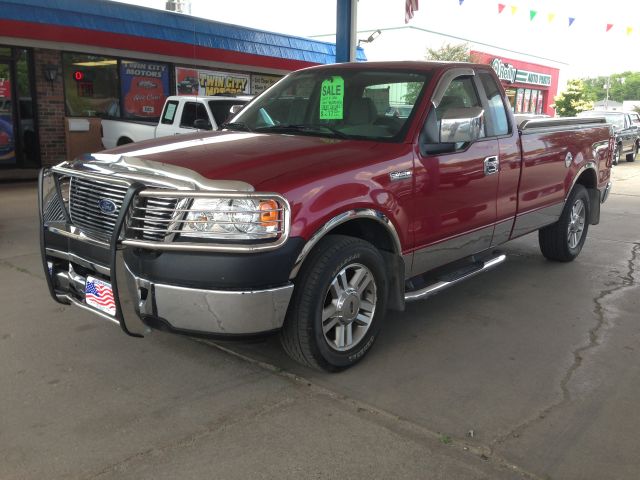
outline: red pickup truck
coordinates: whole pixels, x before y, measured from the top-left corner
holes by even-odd
[[[335,372],[361,360],[380,333],[386,310],[403,310],[406,301],[421,299],[502,262],[506,256],[495,249],[509,240],[538,230],[541,253],[550,260],[570,261],[579,256],[590,224],[598,224],[601,206],[610,191],[613,133],[602,118],[526,120],[517,125],[495,74],[489,66],[455,63],[395,62],[346,64],[316,67],[292,73],[250,103],[223,130],[136,143],[66,162],[41,172],[39,189],[42,258],[50,294],[60,303],[77,305],[117,324],[129,335],[142,336],[152,329],[228,338],[279,332],[284,348],[294,359],[310,366]],[[401,105],[404,115],[385,114]]]

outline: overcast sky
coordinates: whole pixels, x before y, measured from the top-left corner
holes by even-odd
[[[465,0],[461,6],[458,0],[419,0],[419,8],[409,25],[531,54],[569,64],[564,72],[568,77],[604,75],[630,70],[640,71],[640,0],[609,0],[605,2],[589,0]],[[310,36],[335,33],[336,15],[336,0],[192,0],[192,15],[254,28],[301,36]],[[358,31],[404,26],[404,0],[358,0]],[[126,3],[164,9],[165,0],[126,0]],[[394,57],[387,60],[404,59],[401,44]],[[498,3],[506,4],[502,13],[498,13]],[[607,23],[613,24],[613,28],[606,33]],[[530,21],[530,10],[538,12]],[[575,17],[573,25],[569,27],[569,17]],[[628,34],[627,27],[633,27],[632,33]],[[548,14],[555,14],[550,23]],[[511,6],[518,7],[513,15]]]

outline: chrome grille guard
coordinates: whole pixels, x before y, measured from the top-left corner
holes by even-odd
[[[125,213],[117,241],[123,245],[152,250],[228,252],[239,253],[252,253],[277,249],[287,241],[290,229],[290,207],[288,201],[280,194],[249,191],[207,190],[187,190],[182,184],[180,189],[169,189],[167,184],[155,185],[144,185],[134,179],[128,181],[121,177],[113,178],[106,174],[101,174],[58,166],[42,171],[43,228],[64,236],[105,248],[110,248],[112,234],[116,228],[116,219],[123,209]],[[223,199],[246,199],[275,202],[277,209],[233,211],[237,213],[259,214],[274,213],[277,218],[272,221],[274,228],[267,233],[236,241],[231,238],[222,240],[207,238],[194,242],[181,237],[181,226],[200,222],[186,219],[188,213],[196,211],[189,207],[195,199]],[[100,213],[98,203],[105,194],[117,209],[109,213]],[[124,198],[132,184],[139,186],[131,202],[125,205]],[[69,182],[69,198],[64,198],[60,182]],[[94,210],[89,210],[88,197],[95,203]],[[218,237],[224,237],[225,233],[218,233]],[[228,235],[235,238],[238,234]],[[217,223],[235,223],[222,221]]]

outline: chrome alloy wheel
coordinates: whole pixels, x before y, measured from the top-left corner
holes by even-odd
[[[331,283],[325,297],[322,313],[322,327],[324,338],[332,349],[338,351],[346,351],[354,347],[363,339],[370,327],[374,316],[377,297],[377,289],[375,279],[371,271],[362,264],[354,263],[346,266],[337,274]]]
[[[571,210],[568,228],[568,244],[571,249],[575,249],[579,244],[585,227],[586,217],[586,209],[582,199],[577,199]]]

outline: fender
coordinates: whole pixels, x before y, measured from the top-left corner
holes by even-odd
[[[372,209],[354,209],[338,214],[327,222],[317,231],[313,235],[305,245],[295,262],[289,278],[294,279],[299,271],[305,259],[316,244],[326,235],[338,226],[352,220],[359,219],[371,219],[383,225],[391,236],[395,254],[402,255],[402,249],[399,237],[395,227],[389,218],[379,211]]]

